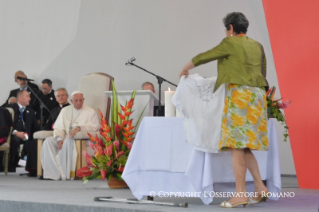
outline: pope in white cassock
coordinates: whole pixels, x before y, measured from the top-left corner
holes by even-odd
[[[71,96],[72,105],[66,107],[62,109],[54,125],[54,137],[47,137],[44,142],[41,153],[41,161],[43,168],[43,178],[48,179],[59,180],[74,179],[75,175],[75,171],[77,154],[74,137],[79,131],[89,132],[90,131],[97,131],[100,126],[97,114],[94,109],[83,104],[84,100],[83,94],[79,91],[74,91]]]

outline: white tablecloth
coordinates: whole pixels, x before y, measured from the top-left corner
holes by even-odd
[[[163,196],[167,195],[173,192],[180,192],[181,196],[193,195],[195,192],[201,198],[204,204],[210,204],[213,200],[212,191],[216,191],[235,192],[235,185],[230,152],[214,153],[205,153],[194,149],[191,145],[186,143],[183,128],[183,118],[145,117],[142,121],[137,134],[125,168],[122,176],[130,188],[133,194],[137,199],[141,199],[151,193],[156,195]],[[268,120],[268,125],[269,147],[269,151],[253,151],[258,163],[262,179],[267,181],[268,190],[275,193],[281,191],[281,185],[280,168],[277,136],[275,127],[272,120]],[[249,171],[247,171],[246,180],[247,191],[254,192],[253,179]],[[276,200],[279,198],[269,197]]]

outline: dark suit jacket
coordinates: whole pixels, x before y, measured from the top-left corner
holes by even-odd
[[[7,109],[0,107],[0,138],[5,137],[7,137],[9,133],[10,129],[10,128],[12,125],[12,119],[10,114]]]
[[[23,114],[23,118],[25,123],[25,129],[20,129],[19,124],[18,122],[21,121],[20,113],[18,104],[12,104],[14,105],[9,105],[9,107],[13,108],[15,114],[14,119],[13,126],[13,130],[22,131],[28,133],[28,141],[31,141],[33,138],[33,133],[40,130],[40,126],[38,125],[34,110],[27,106]]]
[[[38,86],[36,84],[29,82],[28,81],[28,85],[34,90],[37,89],[35,90],[40,90]]]
[[[51,92],[51,93],[46,95],[45,96],[41,90],[40,89],[37,93],[37,95],[40,99],[51,112],[52,110],[52,109],[59,106],[59,104],[56,100],[53,88]],[[31,108],[37,113],[36,115],[37,119],[40,119],[41,112],[40,108],[40,104],[39,100],[35,98],[33,102],[32,101],[32,106],[30,103]],[[44,122],[45,124],[50,115],[50,113],[47,109],[43,108],[43,111]]]
[[[8,103],[9,98],[12,97],[17,97],[17,94],[20,89],[20,88],[12,90],[11,89],[8,99],[6,101],[1,107],[10,107]],[[31,92],[29,88],[27,90],[30,94],[31,102],[30,100],[30,105],[32,104],[35,98],[34,94]],[[36,94],[38,91],[38,89],[34,88],[31,87]]]
[[[49,118],[48,121],[43,128],[43,130],[53,130],[52,127],[52,126],[55,122],[58,117],[59,114],[61,110],[60,106],[58,107],[56,107],[51,110],[51,113]],[[63,108],[70,105],[68,102],[67,104],[63,105]]]

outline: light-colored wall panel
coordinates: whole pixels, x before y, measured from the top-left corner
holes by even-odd
[[[71,92],[77,88],[80,77],[91,72],[104,72],[113,76],[118,90],[140,89],[141,84],[145,81],[152,81],[156,87],[157,80],[152,76],[134,67],[124,66],[125,62],[133,56],[137,58],[135,63],[177,84],[179,83],[178,75],[182,68],[192,57],[217,45],[225,36],[222,19],[228,12],[239,11],[244,13],[250,22],[247,35],[263,44],[268,61],[268,79],[271,85],[278,86],[276,74],[261,0],[202,0],[198,1],[190,0],[177,0],[171,1],[151,0],[116,0],[48,1],[34,0],[28,2],[27,11],[21,10],[20,5],[25,5],[24,1],[0,1],[0,28],[0,89],[4,92],[0,94],[1,103],[5,100],[10,90],[17,86],[13,81],[13,74],[16,70],[21,69],[27,72],[30,78],[35,78],[37,83],[46,78],[51,78],[55,87],[65,87]],[[293,163],[286,155],[291,155],[289,143],[285,144],[280,143],[280,155],[285,155],[282,160],[283,173],[295,173]],[[204,76],[209,77],[217,74],[216,61],[195,69],[190,73],[199,73]],[[175,88],[164,82],[162,88],[164,93],[168,86],[175,90]],[[278,134],[282,134],[282,126],[277,126]],[[21,26],[21,22],[28,23],[26,27]],[[8,9],[17,15],[11,15]],[[23,22],[24,16],[29,22]],[[16,36],[22,32],[23,36]]]

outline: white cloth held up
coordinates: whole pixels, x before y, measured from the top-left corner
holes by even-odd
[[[186,140],[189,143],[195,146],[195,149],[206,152],[215,153],[219,152],[218,149],[220,139],[223,108],[224,108],[225,94],[226,90],[224,85],[220,86],[214,94],[213,92],[217,77],[208,78],[206,79],[197,74],[187,76],[187,79],[183,75],[173,97],[172,101],[176,108],[181,114],[184,119],[184,129]]]

